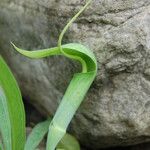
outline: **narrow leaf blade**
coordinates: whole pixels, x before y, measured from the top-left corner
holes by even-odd
[[[50,117],[49,119],[36,125],[33,129],[32,131],[29,135],[27,139],[27,141],[25,145],[25,149],[23,150],[35,150],[43,139],[44,137],[47,133],[48,132],[50,123],[52,119]],[[64,134],[66,135],[62,138],[57,147],[57,150],[59,149],[70,150],[80,150],[80,146],[78,142],[73,136],[69,134]]]
[[[65,134],[65,135],[58,144],[57,146],[57,150],[59,149],[70,150],[80,150],[80,146],[77,140],[76,139],[76,138],[69,134]]]
[[[25,150],[32,150],[36,149],[39,144],[42,140],[48,131],[49,125],[51,121],[51,119],[49,119],[45,121],[38,124],[34,127],[32,131],[29,135],[27,139],[27,141],[25,145]]]
[[[6,150],[10,150],[12,149],[12,145],[11,132],[11,126],[9,113],[7,105],[7,100],[5,99],[7,99],[3,90],[1,86],[0,87],[0,130],[1,136],[4,146]]]
[[[23,150],[25,141],[25,115],[24,108],[22,100],[22,97],[16,81],[9,68],[1,56],[0,57],[0,85],[4,92],[5,96],[5,109],[9,115],[3,116],[6,117],[10,121],[11,129],[11,133],[8,134],[11,134],[11,150]],[[1,132],[6,129],[2,127]],[[2,114],[3,114],[2,111],[0,115],[3,117]],[[8,129],[9,131],[9,128]],[[5,146],[6,148],[6,145]]]

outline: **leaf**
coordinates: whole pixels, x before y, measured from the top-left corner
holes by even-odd
[[[5,149],[3,147],[1,133],[0,135],[0,150],[1,150]]]
[[[10,70],[0,55],[0,122],[0,133],[2,134],[2,138],[4,145],[4,149],[7,150],[23,150],[25,141],[25,115],[24,108],[20,91],[17,84],[15,79],[12,74]]]
[[[73,49],[73,44],[72,47],[70,47],[69,51],[66,51],[66,49],[63,49],[64,51],[70,55],[71,55],[70,51],[71,52],[75,55],[80,56],[86,62],[87,66],[87,72],[85,73],[76,73],[73,77],[61,102],[55,114],[51,124],[50,127],[48,139],[47,150],[54,150],[54,149],[61,138],[63,137],[70,122],[78,107],[79,107],[95,77],[96,73],[96,68],[95,59],[92,59],[92,57],[87,57],[89,56],[85,54],[87,53],[79,53],[80,49],[77,50]],[[83,48],[81,51],[83,52]]]
[[[62,100],[50,125],[50,127],[47,146],[48,146],[47,150],[53,150],[61,139],[65,134],[68,126],[74,114],[81,103],[88,90],[94,79],[96,75],[97,69],[97,65],[96,60],[93,53],[87,49],[87,48],[82,45],[74,43],[70,43],[72,44],[67,44],[62,46],[64,52],[69,55],[72,56],[77,56],[84,60],[87,66],[87,72],[83,73],[76,73],[71,81],[71,82]],[[61,54],[61,52],[58,52],[57,48],[53,48],[48,50],[30,51],[23,50],[18,48],[15,45],[15,49],[26,56],[34,58],[39,58],[45,56],[50,56],[53,52],[53,50],[51,54],[51,50],[55,49],[57,52],[57,54]],[[43,51],[43,55],[41,55],[41,51]]]
[[[51,119],[49,119],[45,121],[38,124],[34,127],[32,131],[29,135],[27,139],[27,141],[25,145],[25,149],[23,150],[35,150],[44,137],[48,131],[49,125],[51,121]]]
[[[57,150],[60,150],[58,149],[63,150],[80,150],[80,146],[78,142],[75,138],[76,137],[74,137],[69,134],[65,134],[65,135],[58,144],[57,146]]]
[[[0,145],[0,150],[3,150],[3,146],[1,142]]]
[[[11,125],[9,113],[7,105],[7,99],[1,86],[0,87],[0,131],[4,145],[4,146],[6,150],[10,150],[12,149],[12,145],[11,132]]]
[[[50,117],[49,119],[36,125],[33,129],[29,136],[28,135],[27,141],[25,145],[25,149],[23,150],[35,150],[44,137],[48,131],[49,127],[49,125],[52,119]],[[80,150],[80,147],[78,141],[72,136],[68,134],[65,134],[65,135],[60,142],[57,147],[57,149],[58,150],[59,147],[59,149],[72,150]]]
[[[31,58],[40,58],[48,56],[57,55],[63,55],[71,59],[72,59],[76,60],[80,62],[82,66],[82,71],[83,72],[74,74],[73,78],[70,83],[57,110],[51,123],[50,123],[48,136],[46,150],[55,150],[56,147],[59,142],[64,136],[67,128],[76,111],[80,105],[84,98],[94,79],[96,75],[97,71],[97,62],[95,57],[93,53],[84,46],[80,44],[74,43],[67,44],[63,45],[61,44],[63,36],[68,29],[70,25],[74,22],[79,15],[85,10],[92,0],[88,0],[84,7],[74,16],[64,28],[59,37],[58,43],[57,47],[41,50],[33,51],[29,51],[21,49],[17,47],[13,44],[14,48],[19,52],[24,55]]]
[[[54,150],[56,146],[61,139],[65,134],[68,126],[72,118],[87,92],[95,77],[96,76],[97,68],[96,60],[93,54],[86,48],[82,45],[71,43],[73,44],[67,44],[62,46],[65,53],[69,54],[70,55],[76,56],[76,55],[82,58],[86,62],[87,68],[87,72],[85,73],[76,73],[71,81],[71,82],[62,100],[50,125],[50,128],[47,143],[47,150]],[[48,50],[50,51],[45,50],[35,51],[30,51],[22,50],[16,47],[15,47],[17,51],[18,51],[26,56],[34,58],[34,57],[39,58],[41,57],[41,51],[43,51],[43,55],[47,56],[51,55],[51,49]],[[36,56],[32,55],[34,54],[36,53]]]

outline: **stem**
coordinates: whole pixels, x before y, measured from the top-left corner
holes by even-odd
[[[82,71],[83,73],[87,72],[87,65],[85,61],[79,56],[76,56],[70,55],[63,51],[62,44],[62,40],[64,35],[68,29],[72,24],[79,16],[87,7],[92,1],[93,0],[88,0],[86,4],[85,3],[85,7],[84,5],[81,10],[69,21],[62,31],[59,37],[58,43],[58,47],[62,54],[63,54],[67,57],[77,60],[82,64]]]

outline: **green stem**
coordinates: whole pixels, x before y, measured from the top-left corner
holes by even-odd
[[[70,59],[74,59],[78,61],[82,64],[82,71],[83,73],[87,72],[87,65],[85,61],[81,57],[77,56],[70,55],[65,52],[64,51],[62,48],[62,40],[64,35],[68,29],[72,24],[79,16],[88,6],[92,1],[93,0],[88,0],[84,7],[83,6],[81,10],[80,8],[80,10],[67,24],[62,31],[59,37],[58,44],[58,48],[60,49],[61,53],[62,53],[67,57],[72,58]]]

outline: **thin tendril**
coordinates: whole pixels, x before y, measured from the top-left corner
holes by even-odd
[[[82,66],[82,72],[87,72],[87,66],[85,61],[80,57],[70,55],[64,52],[62,48],[62,40],[65,33],[72,24],[79,16],[87,7],[92,1],[93,0],[88,0],[86,4],[85,3],[85,7],[84,5],[81,10],[69,21],[62,31],[59,37],[58,43],[58,47],[61,52],[61,53],[70,58],[76,59],[77,60],[81,62]]]

